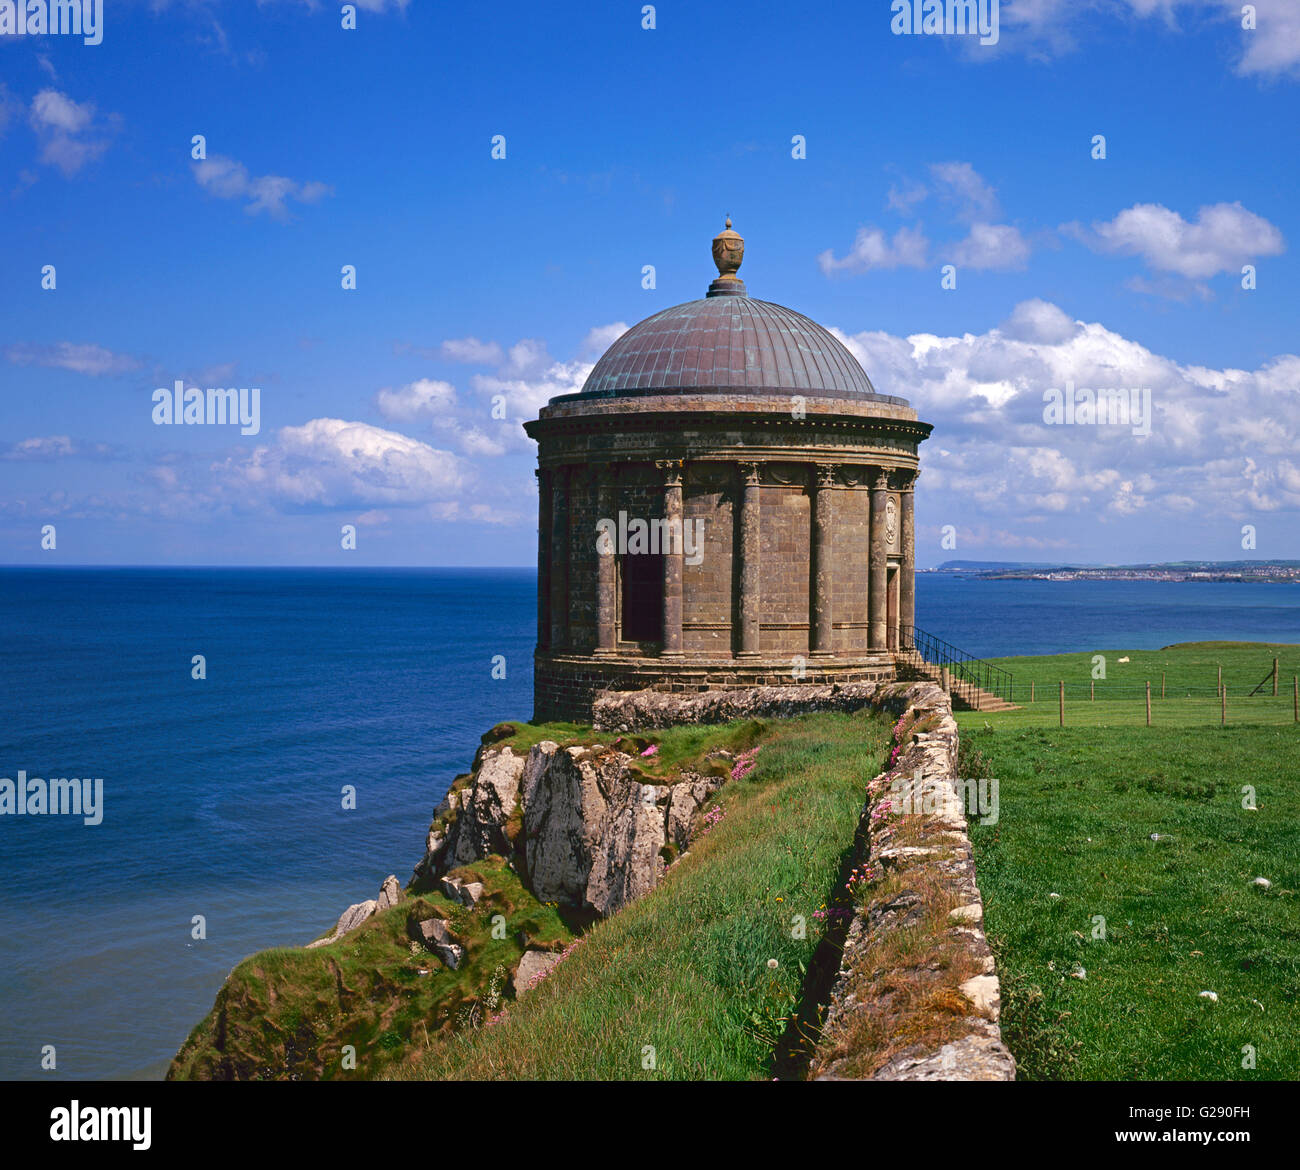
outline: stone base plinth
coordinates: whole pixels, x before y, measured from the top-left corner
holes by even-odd
[[[535,654],[534,719],[539,722],[562,721],[590,723],[595,696],[600,692],[650,689],[681,693],[766,686],[820,685],[857,682],[893,682],[896,677],[894,658],[888,653],[808,659],[801,678],[794,677],[794,665],[790,658],[675,658],[669,662],[655,657],[566,655],[540,651]]]

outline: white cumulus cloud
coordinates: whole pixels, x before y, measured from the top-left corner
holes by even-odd
[[[458,456],[407,436],[364,423],[331,418],[317,418],[300,425],[281,428],[272,443],[258,446],[249,454],[231,458],[216,468],[227,482],[280,505],[301,508],[378,507],[428,504],[457,498],[470,482],[470,470]]]
[[[1151,268],[1194,280],[1203,280],[1221,273],[1238,273],[1245,263],[1285,252],[1285,242],[1281,231],[1266,219],[1247,210],[1240,202],[1202,206],[1193,222],[1186,220],[1177,212],[1158,204],[1138,204],[1122,211],[1111,221],[1094,223],[1090,232],[1072,223],[1062,228],[1094,251],[1141,257]]]
[[[40,146],[40,161],[62,172],[66,178],[73,176],[88,163],[101,156],[107,148],[107,126],[97,116],[93,103],[79,103],[61,91],[49,88],[39,92],[31,103],[29,121]]]
[[[246,200],[245,210],[250,216],[265,212],[273,218],[283,220],[289,217],[288,200],[306,204],[314,204],[333,192],[327,184],[314,181],[302,182],[271,174],[253,177],[243,163],[223,155],[213,155],[208,158],[193,163],[193,173],[200,187],[218,198]]]
[[[890,240],[879,227],[860,227],[852,246],[845,256],[837,258],[830,248],[819,254],[818,263],[823,273],[829,276],[838,273],[855,273],[904,267],[923,268],[928,262],[929,243],[920,227],[901,227]]]

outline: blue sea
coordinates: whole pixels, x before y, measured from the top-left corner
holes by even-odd
[[[374,896],[388,872],[405,882],[419,857],[430,815],[455,775],[467,769],[481,733],[500,719],[530,717],[535,575],[531,570],[0,569],[0,775],[104,777],[104,818],[97,827],[70,817],[0,817],[0,1079],[159,1077],[236,962],[259,948],[303,944],[329,927],[347,904]],[[1285,585],[985,581],[918,575],[918,626],[978,656],[1161,646],[1178,641],[1218,639],[1300,642],[1300,587]],[[41,1071],[42,1049],[54,1045],[58,1069]],[[206,680],[191,678],[193,656],[206,658]],[[343,809],[344,786],[356,787],[356,810]],[[495,655],[505,656],[506,678],[491,677]],[[198,914],[207,938],[191,937]]]

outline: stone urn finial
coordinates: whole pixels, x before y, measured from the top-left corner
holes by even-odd
[[[712,240],[712,255],[719,274],[718,278],[710,285],[708,296],[725,295],[746,295],[744,283],[736,274],[744,259],[744,239],[732,229],[732,222],[729,216],[725,218],[725,228]]]

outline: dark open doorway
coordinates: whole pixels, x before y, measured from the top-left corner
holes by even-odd
[[[629,641],[659,643],[663,638],[663,555],[656,553],[625,554],[621,563],[622,605],[622,639]]]

